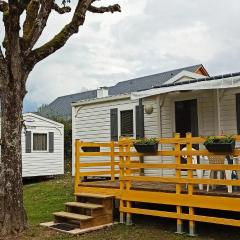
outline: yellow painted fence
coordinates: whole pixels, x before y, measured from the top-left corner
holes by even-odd
[[[240,165],[236,164],[192,164],[192,156],[206,156],[215,155],[205,150],[192,150],[192,144],[202,144],[206,139],[203,137],[193,137],[188,133],[185,138],[180,138],[180,134],[175,134],[174,138],[159,139],[159,144],[163,146],[165,145],[172,146],[172,150],[161,150],[154,154],[144,154],[136,152],[133,146],[133,141],[129,139],[123,139],[117,143],[112,142],[106,143],[86,143],[76,139],[76,155],[75,192],[92,190],[81,184],[81,177],[98,176],[109,176],[112,181],[119,180],[120,184],[118,189],[107,189],[108,193],[115,195],[120,201],[121,222],[125,222],[131,225],[131,218],[132,214],[149,215],[177,219],[177,230],[180,234],[183,230],[183,221],[189,221],[189,235],[195,235],[195,222],[204,222],[235,226],[240,227],[240,218],[231,217],[232,212],[240,213],[240,192],[227,193],[227,186],[240,186],[240,180],[236,179],[212,179],[204,177],[199,178],[194,175],[194,170],[203,170],[240,171]],[[140,190],[133,187],[135,182],[140,183],[150,183],[173,184],[175,188],[174,192],[157,191],[149,189]],[[140,174],[141,169],[170,169],[174,170],[175,174],[167,177],[163,176],[145,176]],[[197,184],[210,185],[226,186],[226,193],[220,194],[207,193],[206,187],[201,191],[196,191]],[[172,163],[140,163],[141,157],[152,157],[150,156],[158,157],[171,156],[173,160]],[[175,206],[175,211],[155,210],[137,207],[139,205],[131,203],[143,203],[156,204],[160,206],[168,205]],[[99,147],[109,150],[97,152],[82,152],[80,148],[84,146],[89,147]],[[215,211],[226,211],[226,217],[218,217],[214,214],[204,214],[204,209],[209,209]],[[94,171],[81,171],[85,168],[98,166],[106,167],[110,170]],[[94,162],[81,162],[82,157],[92,157],[96,158]],[[232,154],[232,157],[240,156],[240,150],[236,149]],[[181,156],[187,156],[187,164],[181,164]],[[98,157],[107,157],[107,161],[97,161]],[[187,170],[186,176],[182,175],[182,170]],[[186,146],[185,151],[180,150],[182,145]],[[240,141],[240,136],[236,136],[236,141]],[[98,191],[96,186],[94,192]],[[187,187],[184,192],[184,187]]]

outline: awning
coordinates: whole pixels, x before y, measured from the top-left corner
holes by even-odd
[[[143,91],[131,93],[131,99],[133,100],[162,94],[167,93],[179,91],[196,90],[218,89],[224,89],[231,88],[240,87],[240,76],[235,76],[237,77],[230,77],[226,78],[209,80],[183,84],[181,85],[175,85],[167,87],[163,87],[155,88]]]

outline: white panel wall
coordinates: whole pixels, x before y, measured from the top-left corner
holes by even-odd
[[[145,98],[143,102],[144,106],[153,106],[153,113],[147,115],[145,111],[144,114],[144,122],[145,132],[145,136],[149,138],[155,137],[159,138],[160,136],[160,112],[159,114],[160,108],[159,103],[156,96],[151,98]],[[162,174],[162,170],[160,169],[145,169],[144,171],[145,175],[150,176],[161,176]],[[144,162],[147,163],[162,163],[162,158],[158,156],[159,157],[150,156],[152,157],[144,157]],[[160,148],[162,146],[159,146],[159,150]]]
[[[25,146],[25,134],[23,129],[22,133],[22,153],[23,173],[23,177],[47,176],[54,175],[59,175],[64,174],[64,128],[62,124],[54,123],[53,121],[40,117],[34,114],[24,114],[25,125],[26,125],[28,131],[40,133],[45,133],[54,132],[54,153],[44,152],[36,152],[26,153]]]
[[[73,108],[73,112],[76,114],[73,114],[73,134],[74,132],[73,141],[74,142],[76,138],[86,142],[107,142],[111,141],[110,130],[110,109],[117,108],[120,110],[118,111],[124,110],[133,109],[135,114],[135,108],[138,104],[138,100],[132,101],[129,99],[125,99],[123,100],[119,100],[100,103],[83,106]],[[110,157],[96,157],[98,158],[90,157],[85,157],[80,159],[81,162],[88,162],[110,161]],[[96,167],[91,169],[91,171],[108,170],[111,168],[105,167]],[[73,156],[73,175],[75,170],[75,158],[74,153]],[[89,171],[89,168],[84,168],[84,171]],[[73,152],[75,152],[74,145],[73,147]],[[110,149],[104,149],[107,151]],[[102,148],[101,151],[104,151]],[[120,131],[119,134],[120,137]]]
[[[159,118],[157,115],[153,117],[156,120],[147,121],[145,125],[146,133],[149,127],[148,125],[154,124],[154,126],[150,126],[157,132],[157,127],[158,121],[160,126],[160,130],[159,136],[164,138],[168,138],[173,137],[173,133],[175,132],[175,101],[180,101],[193,99],[197,99],[198,103],[198,111],[199,135],[215,135],[215,111],[214,92],[211,90],[204,90],[206,91],[186,92],[185,93],[167,94],[165,97],[161,95],[160,103],[163,103],[162,107],[159,106]],[[152,175],[158,174],[162,174],[166,176],[175,174],[173,170],[166,170],[161,171],[157,172],[157,170],[147,170],[146,173]],[[170,163],[176,160],[171,157],[162,157],[155,161],[166,163]],[[170,145],[163,145],[163,150],[172,150],[174,146]],[[152,132],[146,136],[155,136],[154,132]],[[155,100],[155,104],[158,102]],[[157,110],[157,105],[155,105],[155,106]],[[150,161],[147,158],[146,161]]]
[[[222,95],[220,103],[221,109],[221,115],[220,113],[221,119],[221,124],[220,124],[222,132],[227,135],[230,134],[237,134],[237,126],[236,107],[236,94],[239,93],[240,93],[240,88],[234,88],[232,89],[227,89],[222,92]]]

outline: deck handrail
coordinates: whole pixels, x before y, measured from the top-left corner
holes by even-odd
[[[76,190],[80,182],[80,178],[86,176],[96,176],[109,175],[112,181],[119,177],[120,205],[120,211],[121,221],[124,222],[125,213],[127,223],[131,223],[131,215],[136,213],[141,214],[148,214],[156,216],[170,217],[177,219],[178,232],[182,232],[183,220],[189,220],[190,233],[194,233],[195,223],[197,221],[217,223],[221,222],[227,225],[240,226],[240,221],[229,219],[195,215],[195,208],[199,207],[213,209],[232,211],[235,209],[230,203],[235,202],[240,205],[240,198],[232,197],[223,197],[196,195],[194,193],[194,186],[199,184],[210,185],[233,186],[240,186],[240,180],[228,179],[212,179],[201,177],[194,177],[194,170],[235,171],[240,171],[240,165],[234,164],[208,164],[204,163],[198,164],[193,164],[192,161],[193,156],[208,157],[217,153],[211,153],[204,149],[192,150],[193,144],[203,144],[207,137],[192,137],[191,133],[188,133],[185,138],[181,138],[179,134],[175,134],[174,138],[165,138],[159,139],[159,144],[168,146],[168,150],[160,150],[156,153],[138,153],[133,149],[134,139],[121,139],[118,143],[114,142],[102,143],[91,143],[76,141],[76,161],[75,188]],[[133,190],[133,182],[153,182],[173,184],[176,186],[175,193],[156,193]],[[171,203],[176,206],[176,213],[141,209],[137,209],[132,206],[132,201],[138,201],[162,204]],[[141,176],[141,169],[171,169],[175,171],[175,176]],[[175,163],[144,163],[140,162],[140,157],[160,157],[158,156],[175,158]],[[92,147],[101,147],[104,151],[96,152],[81,152],[81,146]],[[94,157],[94,162],[80,162],[83,157]],[[92,171],[91,167],[107,167],[108,170]],[[240,156],[240,149],[235,149],[231,155],[234,156]],[[181,164],[181,156],[187,156],[187,163]],[[189,213],[183,213],[182,206],[188,207]],[[182,185],[187,185],[187,189],[183,194]],[[192,200],[191,204],[186,201],[186,195]],[[235,140],[240,142],[240,136],[234,136]],[[186,150],[181,150],[181,145],[186,145]],[[180,203],[176,203],[173,198],[178,198]],[[104,157],[109,159],[98,161],[98,159]],[[183,169],[187,174],[182,176]],[[89,170],[82,172],[85,168],[90,168]],[[219,155],[228,155],[223,153],[219,153]],[[164,195],[166,198],[163,202]]]

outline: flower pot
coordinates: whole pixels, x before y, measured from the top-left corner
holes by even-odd
[[[134,146],[137,152],[142,153],[156,153],[158,150],[158,143],[152,144],[143,144],[135,143]]]
[[[81,148],[83,151],[84,152],[100,152],[100,147],[81,147]]]
[[[228,153],[230,153],[234,151],[235,147],[235,141],[233,141],[229,143],[219,143],[219,142],[208,144],[205,145],[208,151],[211,152]]]

